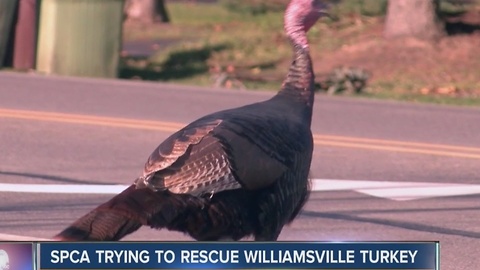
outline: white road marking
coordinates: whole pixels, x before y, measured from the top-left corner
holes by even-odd
[[[89,185],[85,184],[81,185],[71,185],[49,184],[22,184],[0,183],[0,192],[15,192],[38,193],[54,193],[95,194],[118,194],[129,186],[123,185]]]
[[[6,234],[0,233],[0,241],[52,241],[51,239],[43,238],[39,238],[35,237],[25,236],[10,234]]]
[[[465,195],[480,194],[480,185],[448,183],[407,182],[375,181],[353,180],[317,179],[312,179],[312,191],[322,192],[335,191],[346,191],[350,190],[373,196],[393,200],[402,201],[436,197]],[[127,185],[71,185],[49,184],[22,184],[0,183],[0,192],[48,193],[79,194],[117,194],[127,188]]]
[[[372,196],[393,200],[400,201],[449,196],[480,194],[480,185],[449,183],[408,182],[375,181],[353,180],[314,179],[312,181],[312,191],[330,191],[351,190]]]

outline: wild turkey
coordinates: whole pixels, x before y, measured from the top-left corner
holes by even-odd
[[[293,46],[294,59],[281,89],[274,97],[266,101],[207,115],[193,122],[167,138],[150,156],[145,166],[143,174],[130,187],[79,219],[55,237],[58,240],[118,240],[144,225],[159,229],[164,228],[183,232],[198,240],[236,240],[253,235],[256,241],[275,241],[284,226],[294,220],[306,201],[310,192],[308,177],[313,149],[313,142],[310,128],[314,98],[314,77],[306,33],[323,12],[324,6],[321,1],[307,0],[292,0],[287,7],[284,19],[286,32]]]

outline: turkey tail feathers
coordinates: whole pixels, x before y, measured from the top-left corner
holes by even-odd
[[[111,241],[118,240],[127,235],[139,229],[146,221],[146,215],[147,205],[150,200],[153,206],[153,200],[156,194],[146,189],[136,190],[134,184],[121,193],[114,197],[106,203],[102,204],[87,214],[80,218],[56,236],[55,239],[59,240],[76,241],[84,240],[99,241]]]
[[[84,240],[95,241],[115,241],[120,239],[126,235],[132,233],[141,227],[141,223],[118,214],[118,213],[94,210],[89,213],[78,220],[73,224],[68,227],[55,237],[56,240],[69,241],[80,241]],[[94,226],[93,224],[99,224]]]
[[[216,240],[227,237],[236,240],[253,233],[256,223],[253,210],[255,201],[250,193],[243,190],[225,191],[208,198],[194,196],[187,194],[175,194],[168,191],[154,191],[148,188],[137,189],[134,184],[121,193],[117,195],[107,202],[99,206],[82,217],[54,237],[55,240],[66,241],[116,241],[137,230],[143,225],[158,229],[165,229],[183,232],[198,240]]]

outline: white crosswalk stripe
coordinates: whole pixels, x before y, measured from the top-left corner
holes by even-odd
[[[410,182],[375,181],[353,180],[314,179],[312,179],[313,185],[312,190],[317,191],[328,191],[351,190],[372,196],[393,200],[401,201],[439,197],[465,195],[480,194],[480,185],[449,183]]]
[[[480,185],[449,183],[408,182],[377,181],[365,180],[347,180],[325,179],[312,179],[312,190],[318,192],[341,191],[346,191],[350,190],[368,195],[393,200],[402,201],[438,197],[480,194]],[[91,194],[118,194],[129,186],[124,185],[71,185],[49,184],[22,184],[0,183],[0,192],[50,193]]]

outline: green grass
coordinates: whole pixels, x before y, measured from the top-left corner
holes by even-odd
[[[197,41],[187,43],[184,48],[171,48],[152,58],[152,61],[159,62],[164,59],[166,54],[176,53],[180,50],[199,50],[211,46],[228,46],[228,50],[217,51],[208,59],[214,64],[233,63],[239,66],[243,65],[247,66],[259,64],[280,59],[286,55],[289,51],[288,46],[283,45],[284,42],[272,49],[272,44],[275,39],[282,35],[282,13],[278,12],[262,14],[261,16],[256,16],[248,13],[244,14],[230,11],[221,5],[195,5],[187,6],[173,3],[169,6],[171,13],[171,17],[174,18],[173,23],[183,29],[188,28],[195,29],[196,36],[201,37]]]
[[[332,6],[331,12],[333,16],[339,17],[343,16],[347,14],[359,14],[365,16],[382,16],[386,14],[388,0],[346,0],[338,2],[340,3]]]
[[[144,32],[145,36],[141,37],[137,34],[125,33],[125,40],[144,38],[152,39],[165,37],[186,40],[168,48],[163,48],[160,52],[147,59],[148,65],[130,65],[129,72],[123,72],[124,77],[133,76],[134,71],[142,72],[155,70],[159,73],[157,79],[166,80],[196,82],[193,78],[186,79],[191,76],[204,82],[210,77],[209,68],[216,67],[223,69],[230,65],[247,70],[268,67],[275,67],[275,63],[284,59],[291,54],[290,48],[283,36],[282,29],[282,12],[270,12],[260,15],[234,12],[221,5],[212,5],[173,3],[169,3],[168,7],[172,17],[172,27],[164,27],[161,32]]]
[[[124,40],[153,39],[174,39],[182,41],[166,48],[161,48],[158,53],[146,59],[124,58],[120,76],[124,78],[139,78],[147,80],[157,80],[204,86],[213,85],[211,69],[224,70],[233,65],[237,72],[247,76],[281,78],[273,80],[241,80],[247,89],[278,89],[285,72],[286,63],[290,61],[291,49],[283,33],[283,10],[253,12],[247,9],[229,9],[224,0],[221,4],[211,5],[169,2],[167,6],[172,22],[168,25],[158,25],[150,27],[134,26],[127,28],[124,34]],[[367,23],[356,25],[348,15],[355,14],[368,18],[385,15],[387,0],[346,0],[333,7],[331,11],[332,17],[323,19],[310,30],[309,37],[313,53],[317,58],[339,49],[346,44],[354,44],[371,25]],[[480,105],[479,97],[463,98],[454,98],[446,96],[432,96],[419,94],[418,89],[429,83],[410,76],[399,76],[395,75],[388,80],[372,81],[369,85],[368,91],[361,96],[366,97],[464,105]],[[462,89],[480,89],[480,83],[465,79],[463,85],[457,85]],[[455,13],[454,7],[442,4],[442,9]]]

